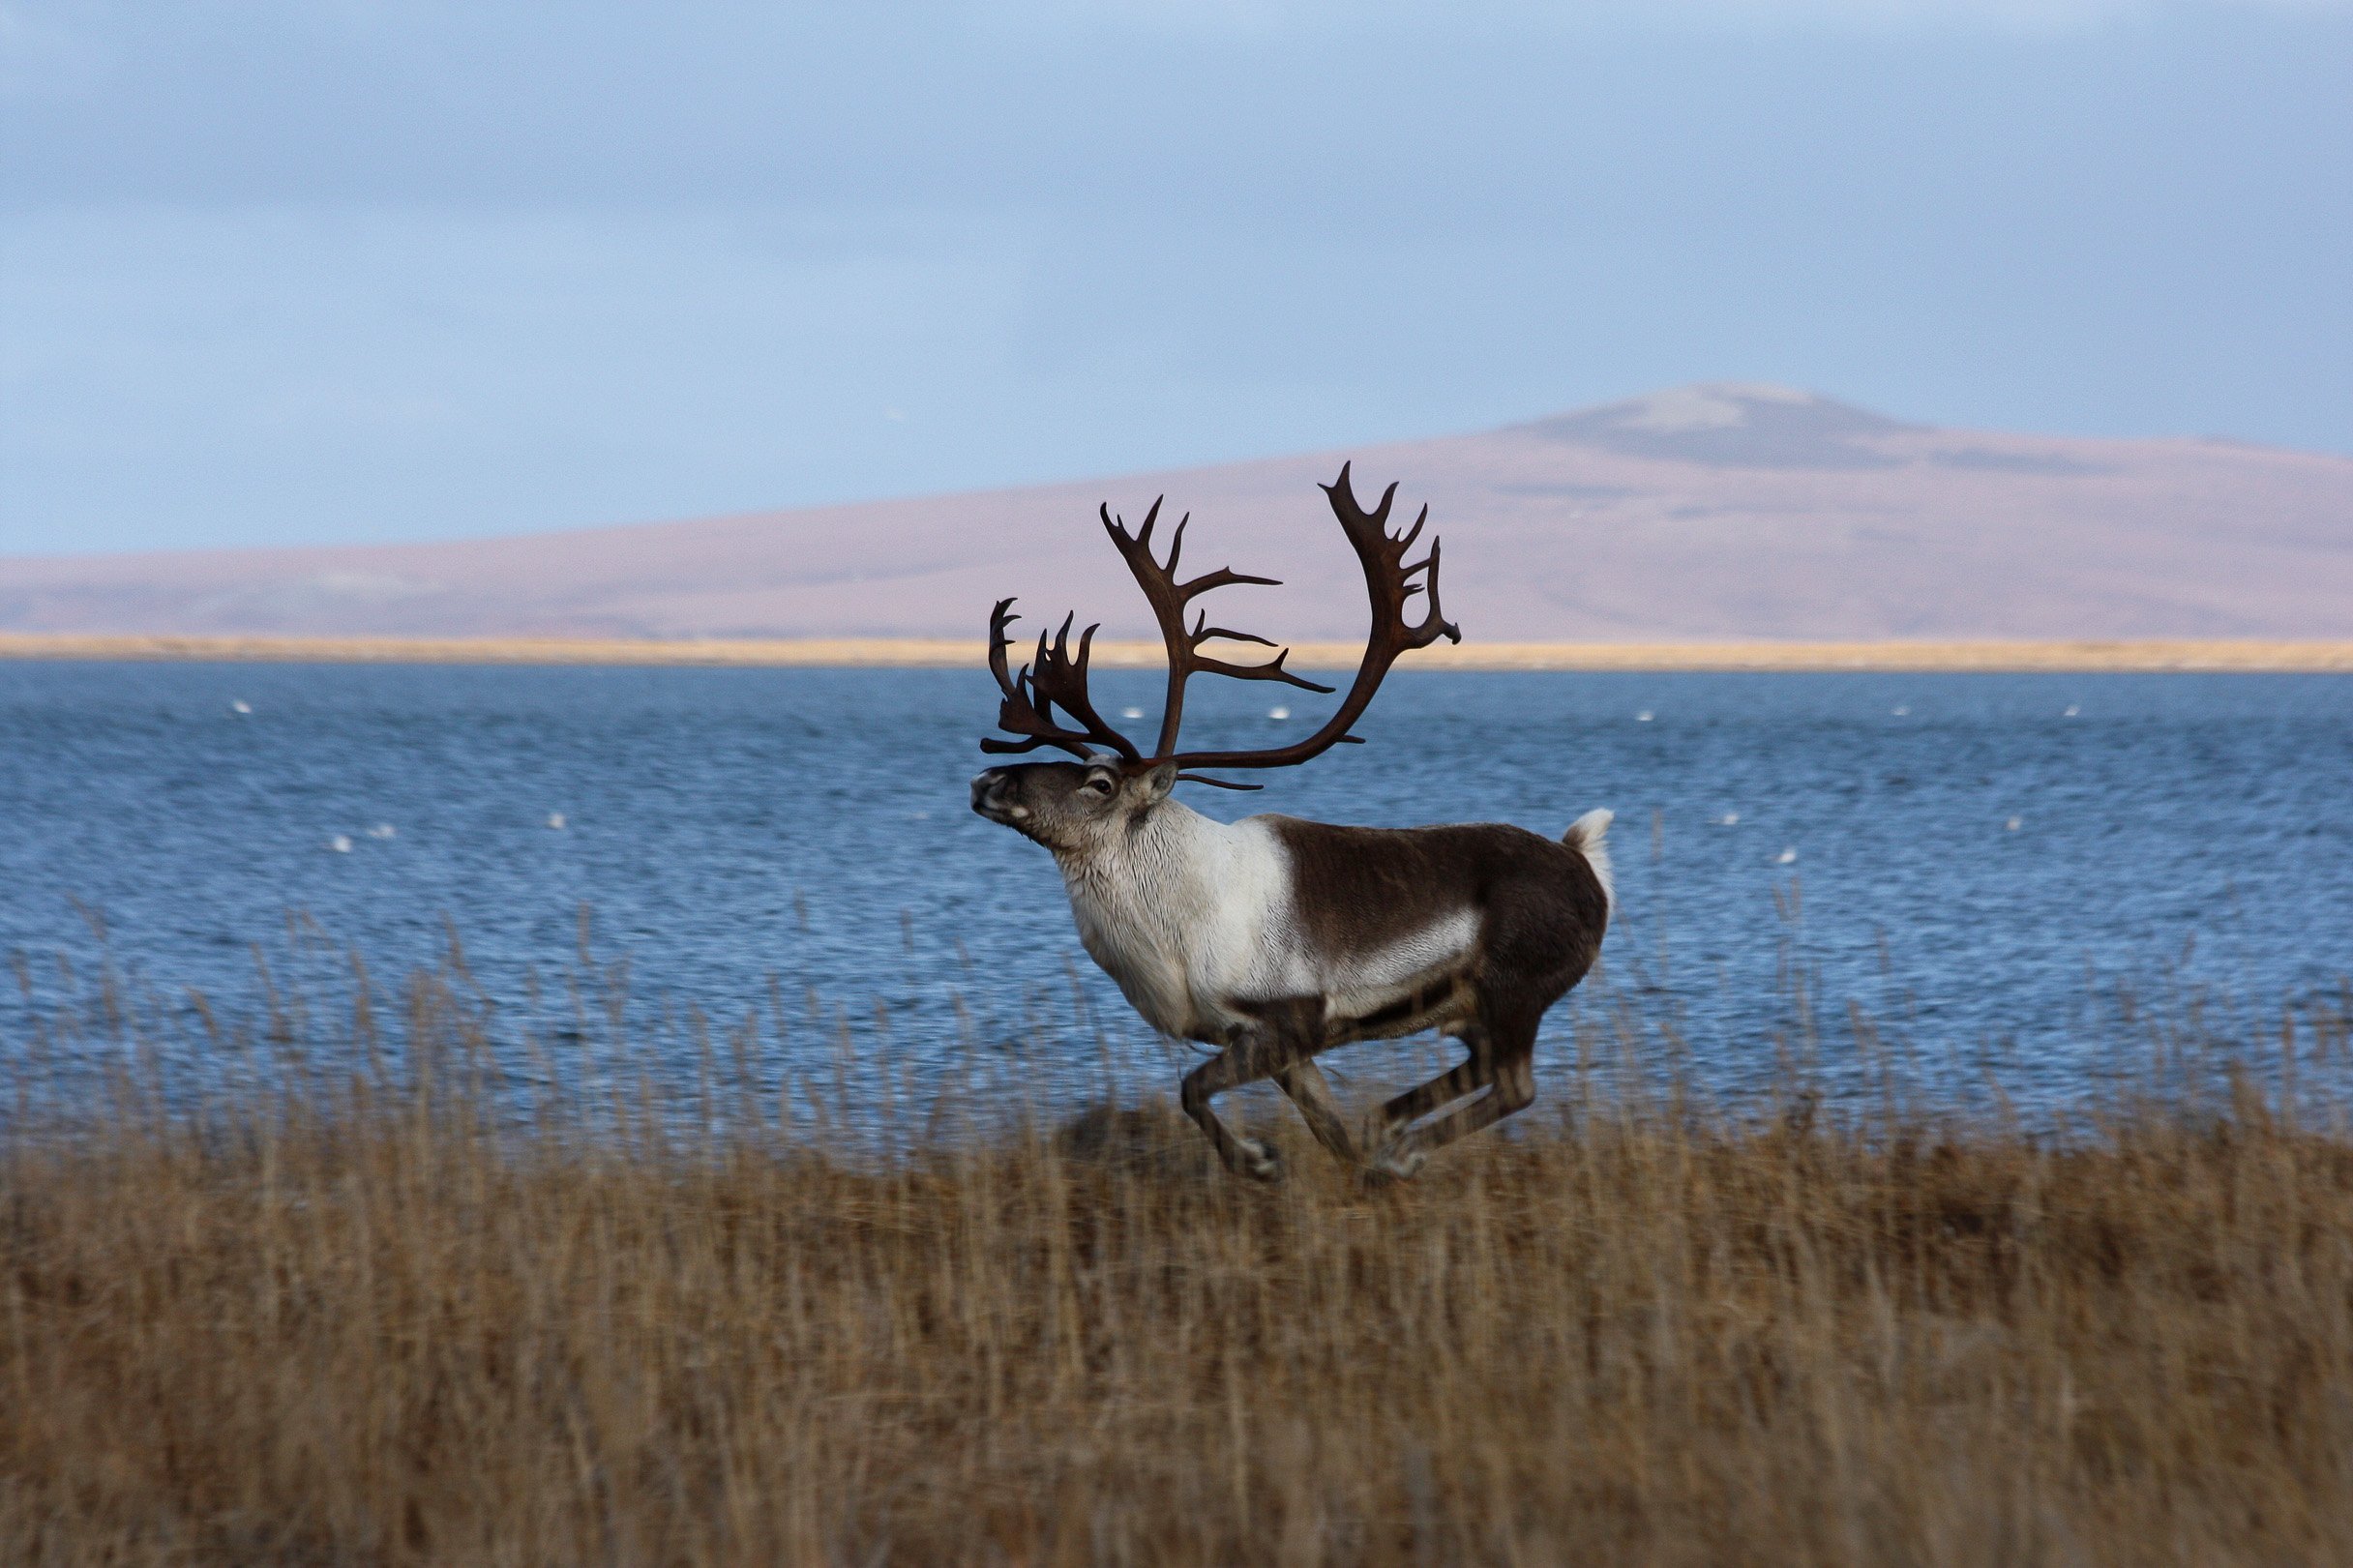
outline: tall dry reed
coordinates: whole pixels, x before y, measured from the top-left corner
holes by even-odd
[[[268,1087],[173,1102],[123,1075],[97,1109],[63,1118],[21,1105],[0,1153],[0,1561],[13,1564],[1728,1563],[2353,1563],[2353,1144],[2299,1126],[2249,1084],[2210,1107],[2145,1101],[2069,1135],[1815,1112],[1802,1096],[1754,1116],[1549,1084],[1525,1135],[1462,1145],[1407,1187],[1360,1192],[1279,1121],[1295,1180],[1262,1191],[1209,1169],[1197,1134],[1162,1109],[1103,1109],[1057,1127],[933,1138],[884,1160],[846,1150],[804,1115],[553,1095],[521,1112],[458,1050],[344,1077],[294,1072]],[[462,1006],[429,985],[412,995],[412,1030],[465,1033]]]

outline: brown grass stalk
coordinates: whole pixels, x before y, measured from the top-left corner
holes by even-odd
[[[1452,1150],[1414,1185],[1365,1193],[1290,1136],[1291,1186],[1259,1191],[1208,1168],[1196,1134],[1161,1109],[1099,1111],[1057,1129],[944,1137],[887,1160],[845,1153],[770,1105],[687,1125],[655,1107],[497,1107],[460,1065],[432,1075],[306,1080],[192,1107],[118,1086],[111,1111],[12,1124],[0,1152],[0,1561],[13,1564],[1463,1563],[2182,1563],[2353,1561],[2353,1145],[2295,1128],[2249,1089],[2207,1113],[2140,1105],[2077,1139],[1798,1113],[1750,1118],[1547,1087],[1532,1132]]]

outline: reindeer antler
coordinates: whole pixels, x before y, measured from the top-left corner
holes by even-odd
[[[998,725],[1025,738],[1017,742],[984,737],[980,749],[990,754],[1020,754],[1050,744],[1083,757],[1091,755],[1091,745],[1106,745],[1132,762],[1140,757],[1134,744],[1101,719],[1091,706],[1087,684],[1092,636],[1098,627],[1091,625],[1081,634],[1075,657],[1067,647],[1073,616],[1068,616],[1050,643],[1045,633],[1040,634],[1031,665],[1025,665],[1017,677],[1009,671],[1007,626],[1016,619],[1010,598],[997,603],[991,621],[990,668],[1003,694]],[[1085,727],[1074,730],[1053,722],[1057,707]]]
[[[1263,636],[1207,625],[1205,611],[1186,629],[1186,608],[1192,600],[1215,588],[1230,585],[1280,585],[1278,579],[1240,574],[1225,567],[1181,583],[1175,578],[1189,513],[1173,529],[1167,562],[1158,562],[1150,551],[1151,538],[1162,501],[1156,498],[1139,531],[1133,534],[1103,506],[1100,518],[1151,606],[1167,650],[1169,686],[1154,756],[1165,757],[1174,746],[1180,728],[1186,684],[1193,673],[1206,672],[1243,680],[1276,681],[1324,694],[1334,690],[1291,673],[1282,666],[1289,650]],[[1201,653],[1204,643],[1221,639],[1279,648],[1273,660],[1258,665],[1237,665]]]
[[[1291,673],[1283,665],[1290,651],[1260,636],[1208,625],[1204,611],[1187,628],[1185,611],[1193,599],[1225,585],[1276,585],[1276,580],[1221,568],[1185,582],[1176,577],[1188,515],[1176,525],[1165,563],[1149,548],[1161,503],[1156,499],[1139,530],[1132,533],[1103,506],[1102,522],[1150,604],[1166,646],[1169,671],[1166,705],[1153,754],[1147,758],[1093,712],[1087,694],[1087,666],[1093,627],[1082,634],[1075,657],[1067,650],[1068,617],[1052,643],[1040,636],[1033,673],[1027,666],[1018,678],[1008,674],[1005,633],[1012,600],[999,602],[992,618],[991,667],[1005,695],[998,725],[1025,740],[983,739],[987,753],[1017,753],[1051,744],[1086,756],[1089,744],[1109,745],[1135,765],[1176,762],[1181,767],[1269,768],[1301,764],[1337,744],[1357,742],[1347,730],[1363,712],[1398,657],[1445,637],[1459,644],[1460,629],[1444,619],[1438,601],[1439,546],[1435,539],[1422,561],[1404,560],[1427,520],[1427,506],[1402,536],[1390,537],[1386,524],[1397,488],[1393,483],[1369,514],[1355,496],[1346,463],[1333,484],[1323,488],[1364,571],[1373,622],[1356,674],[1337,710],[1315,733],[1288,747],[1250,751],[1176,753],[1187,680],[1204,672],[1243,680],[1275,681],[1323,694],[1334,690]],[[1273,659],[1255,665],[1237,665],[1201,652],[1204,644],[1221,639],[1278,648]],[[1417,623],[1405,620],[1408,599],[1427,591],[1427,608]],[[1260,788],[1180,772],[1180,777],[1236,789]],[[1053,722],[1056,707],[1086,727],[1075,731]]]
[[[1426,505],[1404,535],[1392,538],[1385,527],[1397,488],[1390,484],[1375,510],[1366,514],[1354,494],[1350,465],[1345,463],[1334,484],[1323,487],[1364,572],[1373,619],[1366,647],[1355,678],[1337,710],[1315,733],[1293,745],[1269,750],[1188,753],[1154,757],[1191,767],[1269,768],[1303,763],[1337,744],[1357,742],[1347,730],[1365,710],[1395,660],[1407,652],[1429,646],[1442,636],[1459,644],[1460,629],[1443,618],[1438,593],[1440,547],[1435,538],[1425,558],[1409,564],[1404,558],[1428,520]],[[1409,623],[1404,616],[1408,599],[1426,590],[1428,607],[1419,622]]]

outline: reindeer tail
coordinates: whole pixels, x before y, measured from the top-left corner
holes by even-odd
[[[1615,814],[1607,809],[1596,809],[1578,818],[1564,835],[1564,843],[1583,856],[1600,884],[1613,915],[1615,910],[1614,879],[1611,857],[1606,843],[1606,834]]]

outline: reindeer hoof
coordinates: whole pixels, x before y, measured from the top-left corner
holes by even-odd
[[[1234,1167],[1236,1171],[1255,1180],[1270,1184],[1278,1184],[1284,1180],[1286,1172],[1280,1156],[1270,1147],[1256,1139],[1236,1138],[1240,1159]]]

